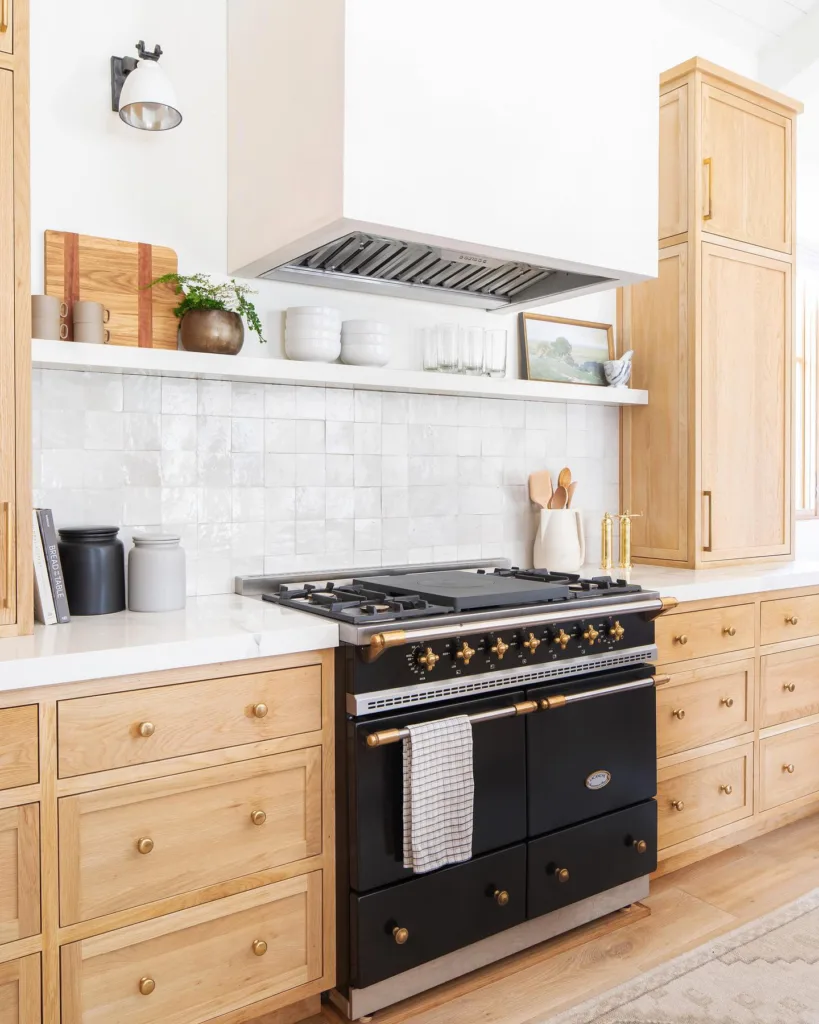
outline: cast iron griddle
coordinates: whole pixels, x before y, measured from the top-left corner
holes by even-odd
[[[475,573],[463,570],[436,571],[354,579],[354,585],[387,594],[414,594],[433,603],[451,606],[455,612],[486,608],[513,606],[568,600],[571,596],[568,585],[526,580],[489,574]]]

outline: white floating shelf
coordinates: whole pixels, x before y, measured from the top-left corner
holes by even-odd
[[[505,378],[475,377],[399,369],[364,367],[295,361],[283,359],[217,355],[179,351],[34,339],[32,343],[32,366],[40,368],[132,373],[205,379],[333,387],[534,401],[547,401],[618,406],[648,404],[648,391],[610,388],[588,385],[540,382]]]

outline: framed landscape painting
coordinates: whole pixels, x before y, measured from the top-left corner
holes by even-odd
[[[543,381],[607,386],[602,363],[614,358],[613,328],[611,324],[588,322],[523,312],[520,316],[521,368],[523,379]]]

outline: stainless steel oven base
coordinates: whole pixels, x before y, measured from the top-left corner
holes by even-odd
[[[623,908],[648,896],[650,876],[646,875],[532,920],[363,989],[350,989],[349,999],[335,989],[330,994],[330,1000],[352,1021],[458,977]]]

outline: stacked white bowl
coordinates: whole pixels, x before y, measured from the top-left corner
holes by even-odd
[[[370,320],[349,320],[343,322],[341,329],[341,360],[344,364],[367,366],[385,366],[390,356],[390,328],[386,323]]]
[[[341,350],[341,317],[338,310],[332,307],[307,306],[289,308],[286,313],[285,338],[285,353],[289,359],[322,362],[332,362],[337,359]]]

